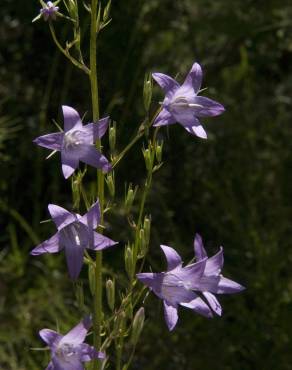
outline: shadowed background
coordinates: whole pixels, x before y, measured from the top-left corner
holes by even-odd
[[[174,76],[181,82],[195,60],[203,66],[205,95],[222,103],[227,108],[223,116],[204,121],[209,137],[208,142],[189,135],[179,124],[159,132],[164,142],[163,167],[154,177],[154,184],[146,207],[152,215],[152,231],[150,255],[145,267],[158,271],[166,267],[158,244],[167,244],[176,248],[188,262],[193,256],[192,244],[195,231],[202,235],[210,256],[223,244],[225,253],[224,275],[247,286],[247,291],[238,295],[218,297],[223,307],[223,317],[207,320],[187,310],[181,310],[179,323],[175,331],[169,335],[164,322],[161,302],[151,295],[146,302],[147,322],[132,369],[241,370],[288,370],[292,368],[292,259],[291,150],[292,124],[291,120],[292,96],[292,8],[288,1],[222,0],[159,0],[113,2],[111,24],[102,32],[99,40],[98,67],[101,95],[101,111],[117,121],[118,135],[117,150],[122,149],[143,119],[142,88],[145,71],[161,72]],[[68,104],[90,117],[91,99],[87,77],[68,64],[54,46],[45,22],[31,23],[39,8],[38,1],[2,0],[0,12],[0,156],[1,172],[0,185],[1,241],[0,260],[0,368],[6,370],[37,370],[46,366],[48,357],[29,348],[43,346],[37,334],[39,329],[59,325],[61,331],[66,331],[79,320],[81,314],[67,273],[63,255],[30,257],[29,252],[39,241],[47,238],[55,229],[51,223],[39,224],[48,218],[47,204],[52,202],[71,209],[71,183],[63,179],[58,155],[45,162],[47,151],[36,147],[31,141],[38,135],[56,131],[52,118],[62,124],[60,105]],[[141,149],[144,138],[129,153],[116,172],[117,184],[116,207],[122,205],[125,182],[142,185],[145,173]],[[131,235],[124,214],[113,211],[107,218],[107,234],[122,242],[119,250],[105,252],[106,263],[118,274],[123,263],[123,245]],[[55,26],[64,39],[70,35],[65,22],[58,21]],[[153,112],[163,96],[159,87],[154,87]],[[86,180],[88,187],[95,184],[95,172],[89,168]],[[86,268],[81,275],[86,292]],[[87,46],[88,34],[85,34],[83,47]]]

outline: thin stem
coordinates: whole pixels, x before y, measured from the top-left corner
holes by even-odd
[[[92,102],[92,106],[93,122],[97,122],[99,118],[99,96],[98,91],[97,68],[97,10],[98,0],[91,0],[91,18],[90,41],[90,79]],[[96,252],[95,271],[95,282],[94,305],[94,346],[98,351],[101,346],[101,337],[102,317],[103,313],[102,306],[102,252]],[[98,170],[98,195],[101,212],[101,217],[100,224],[103,224],[104,194],[104,178],[102,171]],[[97,370],[101,368],[101,364],[99,360],[94,361],[93,369]],[[101,151],[101,142],[98,138],[96,145],[99,151]],[[102,233],[103,229],[99,227],[99,232]]]
[[[70,54],[68,50],[64,49],[57,39],[54,28],[51,22],[49,22],[49,26],[50,30],[53,40],[58,48],[72,63],[74,65],[82,70],[87,74],[90,74],[90,72],[88,68],[83,64],[78,61],[73,57]]]

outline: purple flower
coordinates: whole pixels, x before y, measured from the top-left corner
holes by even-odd
[[[179,122],[188,132],[201,138],[206,139],[207,135],[199,120],[200,117],[216,116],[222,114],[225,109],[221,104],[203,96],[198,96],[201,87],[202,79],[202,71],[201,67],[198,63],[194,63],[184,82],[181,86],[171,77],[161,73],[153,73],[152,75],[155,80],[165,92],[165,98],[162,104],[162,109],[156,119],[153,126],[161,126],[173,124]]]
[[[54,5],[54,3],[50,1],[48,1],[45,5],[40,11],[40,12],[43,16],[45,21],[49,20],[50,19],[54,20],[56,19],[57,13],[59,9],[59,7]]]
[[[223,266],[223,248],[215,255],[208,259],[200,237],[196,235],[194,244],[195,250],[196,263],[189,264],[182,268],[182,259],[173,248],[163,245],[161,247],[166,257],[168,268],[166,272],[156,273],[143,273],[137,274],[138,279],[152,290],[159,298],[163,300],[164,306],[165,319],[169,330],[173,330],[178,320],[178,305],[189,308],[198,313],[206,317],[213,317],[213,312],[220,316],[222,312],[221,306],[214,294],[235,293],[244,289],[244,287],[231,280],[224,277],[220,274]]]
[[[105,172],[108,172],[111,168],[111,166],[107,159],[94,146],[95,141],[103,136],[107,130],[109,117],[104,118],[98,121],[98,123],[90,123],[84,126],[78,112],[69,106],[62,106],[64,121],[64,132],[53,133],[38,137],[33,141],[38,145],[56,151],[61,151],[62,170],[65,178],[70,177],[78,166],[80,161],[97,168],[101,169]]]
[[[85,248],[97,251],[110,247],[118,243],[94,231],[98,226],[100,219],[100,211],[99,202],[97,201],[89,210],[85,215],[81,216],[79,214],[71,213],[65,209],[59,206],[51,204],[48,207],[51,216],[58,229],[57,233],[47,240],[40,244],[31,251],[31,255],[38,255],[46,253],[56,253],[60,251],[64,248],[70,277],[73,279],[77,279],[81,270],[83,262],[83,257]]]
[[[90,318],[87,317],[72,329],[64,336],[55,331],[48,329],[44,329],[40,330],[39,335],[49,347],[51,351],[51,360],[46,370],[84,370],[83,362],[88,362],[94,359],[99,359],[101,360],[105,358],[105,353],[97,351],[91,346],[83,342],[92,323]]]

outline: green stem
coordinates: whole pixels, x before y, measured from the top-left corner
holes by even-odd
[[[99,96],[98,91],[97,68],[97,10],[98,0],[91,0],[91,18],[90,41],[90,79],[92,102],[92,106],[93,122],[97,122],[99,118]],[[95,271],[95,283],[94,306],[94,345],[97,350],[99,350],[101,346],[101,342],[102,310],[102,252],[96,252]],[[104,177],[100,169],[98,172],[98,196],[100,204],[101,214],[101,218],[100,223],[103,224],[104,193]],[[101,368],[101,364],[99,360],[94,361],[93,369],[97,370]],[[98,138],[96,145],[99,151],[101,151],[101,142]],[[102,228],[98,231],[102,234]]]

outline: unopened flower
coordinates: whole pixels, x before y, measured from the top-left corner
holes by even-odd
[[[34,141],[37,145],[56,151],[61,151],[62,170],[65,178],[70,177],[78,166],[80,161],[92,166],[103,170],[103,172],[107,172],[112,168],[106,157],[101,154],[95,147],[96,140],[101,138],[106,132],[108,126],[109,116],[98,121],[98,123],[90,123],[83,126],[81,118],[76,110],[68,106],[62,106],[64,121],[64,132],[53,133],[38,137]]]
[[[59,9],[59,7],[54,5],[54,3],[50,1],[48,1],[48,2],[44,4],[42,9],[40,9],[40,13],[43,17],[45,21],[51,20],[55,20],[57,16],[57,13]]]
[[[61,207],[56,205],[50,204],[48,208],[52,218],[58,229],[57,233],[47,240],[43,242],[31,251],[31,255],[38,255],[46,253],[56,253],[64,249],[66,257],[69,274],[72,279],[77,279],[82,268],[84,251],[86,248],[97,251],[110,247],[118,243],[94,231],[98,226],[100,219],[100,211],[99,202],[97,201],[89,210],[86,214],[82,216],[78,214],[72,213]]]
[[[177,122],[181,124],[188,132],[201,138],[207,139],[207,135],[199,120],[202,117],[216,116],[222,114],[225,109],[221,104],[206,97],[198,96],[201,87],[202,79],[202,71],[201,67],[198,63],[194,63],[184,82],[181,86],[174,79],[167,75],[160,73],[153,73],[152,75],[154,79],[164,91],[166,95],[162,104],[162,109],[156,118],[153,126],[161,126],[173,124]]]
[[[181,258],[173,248],[163,245],[161,247],[166,257],[168,268],[166,272],[156,273],[143,273],[137,274],[137,278],[151,289],[159,298],[163,300],[164,306],[165,319],[169,330],[173,330],[178,320],[178,305],[189,308],[198,313],[206,317],[213,317],[213,312],[221,316],[221,307],[213,293],[219,294],[228,293],[235,293],[244,289],[242,286],[220,275],[221,269],[223,265],[223,248],[215,255],[208,259],[202,244],[199,244],[199,239],[197,236],[195,244],[195,251],[197,262],[187,265],[183,268]]]
[[[105,353],[96,351],[94,347],[84,343],[87,333],[92,324],[91,319],[87,317],[65,335],[62,335],[55,331],[48,329],[44,329],[40,330],[39,335],[51,350],[51,360],[46,370],[84,370],[83,362],[88,362],[94,359],[98,359],[101,360],[105,358]]]

